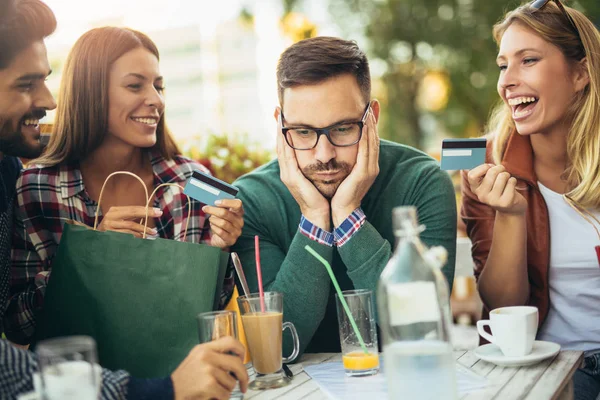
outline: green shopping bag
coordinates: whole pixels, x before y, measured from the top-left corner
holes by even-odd
[[[65,224],[59,247],[52,263],[52,273],[46,289],[43,309],[38,318],[36,340],[67,335],[89,335],[96,339],[100,365],[110,369],[124,369],[139,378],[169,376],[198,341],[195,316],[199,313],[213,310],[221,288],[229,255],[218,248],[201,244],[162,239],[148,240],[117,232],[100,232],[84,226]]]

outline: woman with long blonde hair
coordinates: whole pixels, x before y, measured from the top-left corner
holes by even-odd
[[[586,363],[574,376],[576,399],[596,399],[600,387],[600,32],[583,13],[561,4],[560,0],[535,0],[508,13],[494,28],[494,36],[499,48],[497,62],[500,72],[497,86],[501,101],[489,122],[487,163],[463,174],[463,201],[462,216],[473,244],[472,250],[478,286],[486,311],[505,306],[532,305],[538,307],[540,319],[537,339],[559,343],[564,350],[584,350]]]

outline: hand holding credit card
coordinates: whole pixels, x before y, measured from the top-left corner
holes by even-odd
[[[199,171],[194,171],[192,176],[188,181],[184,189],[184,194],[206,205],[214,205],[216,200],[229,199],[234,199],[239,191],[237,187],[231,185],[216,178]]]
[[[473,139],[445,139],[442,141],[441,164],[441,170],[455,170],[472,169],[480,165],[485,163],[486,147],[486,138],[475,138]]]

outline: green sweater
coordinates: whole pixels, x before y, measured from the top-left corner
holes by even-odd
[[[342,290],[357,289],[370,289],[375,292],[380,274],[391,256],[395,240],[392,225],[392,208],[404,205],[416,205],[420,224],[427,226],[420,239],[428,246],[443,245],[449,252],[448,262],[443,271],[451,288],[453,283],[456,245],[456,203],[453,185],[447,173],[440,170],[439,164],[426,154],[410,147],[382,140],[380,148],[379,174],[360,206],[368,218],[362,228],[341,248],[326,246],[313,241],[300,233],[298,227],[301,217],[299,207],[287,188],[281,181],[278,161],[274,160],[237,180],[235,184],[240,190],[238,196],[243,202],[245,213],[243,233],[231,250],[239,254],[251,292],[258,292],[254,253],[254,236],[259,234],[262,273],[264,290],[284,293],[284,320],[293,322],[298,332],[301,352],[340,352],[340,346],[333,285],[324,266],[303,248],[308,244],[330,263]],[[284,355],[291,352],[291,335],[284,334]]]

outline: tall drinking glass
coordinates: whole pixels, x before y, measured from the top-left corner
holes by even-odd
[[[342,292],[359,334],[357,335],[352,322],[342,304],[337,294],[336,300],[340,339],[343,363],[346,375],[351,376],[363,376],[376,374],[379,370],[378,342],[375,318],[374,314],[372,290],[348,290]],[[363,343],[359,340],[362,339]]]
[[[299,354],[299,339],[294,325],[290,322],[283,323],[283,297],[281,293],[273,292],[264,292],[264,310],[258,293],[238,297],[238,302],[248,345],[256,375],[255,380],[249,384],[250,389],[257,390],[276,388],[285,386],[290,383],[290,379],[286,377],[282,368],[282,362],[292,362]],[[294,350],[288,358],[282,358],[282,330],[290,329],[294,342]]]
[[[96,344],[93,338],[86,336],[73,336],[40,341],[36,348],[41,379],[41,391],[45,400],[98,400],[101,384],[101,369],[97,362]]]
[[[205,343],[225,337],[231,336],[238,339],[237,316],[235,312],[223,310],[221,311],[209,312],[198,314],[197,318],[199,339],[199,343]],[[243,394],[240,389],[238,382],[231,394],[230,399],[243,399]]]

